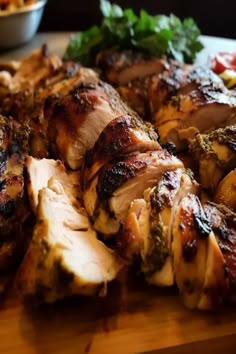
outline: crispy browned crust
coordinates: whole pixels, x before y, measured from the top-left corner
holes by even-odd
[[[116,86],[128,83],[135,79],[145,77],[152,74],[157,74],[163,71],[169,64],[162,59],[158,58],[144,53],[131,51],[124,51],[120,52],[112,50],[108,50],[100,53],[97,57],[96,61],[98,66],[102,71],[104,77],[107,81]]]
[[[24,227],[30,214],[27,203],[25,199],[24,188],[24,178],[23,173],[24,165],[24,161],[28,151],[28,147],[29,131],[27,127],[22,126],[11,118],[6,118],[0,115],[0,131],[1,135],[0,150],[0,208],[0,271],[9,268],[18,262],[24,251],[27,237],[27,232]]]
[[[204,205],[204,209],[210,224],[217,238],[217,241],[226,262],[225,273],[229,281],[229,297],[235,300],[236,284],[236,214],[225,206],[221,204],[217,204],[209,202]]]
[[[137,117],[128,115],[123,115],[111,121],[104,129],[100,135],[93,148],[87,152],[84,163],[82,177],[86,185],[90,182],[90,181],[103,165],[117,156],[119,156],[133,152],[142,152],[156,150],[160,150],[161,148],[158,142],[158,135],[150,124],[143,121]]]

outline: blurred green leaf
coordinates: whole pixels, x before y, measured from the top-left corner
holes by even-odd
[[[130,49],[140,50],[152,55],[161,56],[168,56],[182,62],[194,62],[196,55],[203,47],[199,39],[200,31],[193,18],[187,18],[182,21],[172,13],[170,16],[162,15],[151,16],[145,10],[141,10],[139,16],[134,13],[132,9],[122,9],[119,5],[113,4],[106,0],[100,0],[100,7],[103,17],[100,27],[94,26],[84,32],[79,33],[71,38],[63,59],[68,60],[70,59],[79,61],[84,65],[92,65],[95,63],[96,55],[102,50],[114,47],[121,50]]]

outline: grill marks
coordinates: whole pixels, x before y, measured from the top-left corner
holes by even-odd
[[[209,69],[196,66],[187,65],[183,65],[174,61],[164,62],[159,67],[151,64],[151,58],[142,60],[146,63],[146,71],[142,69],[140,78],[135,74],[136,70],[142,61],[140,55],[136,53],[138,60],[132,59],[130,53],[110,53],[101,53],[98,59],[98,64],[101,68],[106,79],[117,86],[122,97],[128,102],[130,106],[146,119],[152,120],[160,135],[160,141],[162,145],[171,141],[176,145],[177,151],[181,151],[187,147],[188,140],[193,138],[195,133],[199,131],[203,133],[209,131],[235,123],[236,119],[236,96],[233,90],[229,91],[224,85],[221,79]],[[124,72],[130,72],[133,74],[127,76],[127,80],[120,80]],[[108,61],[108,54],[112,56],[112,60]]]
[[[75,88],[65,96],[61,97],[52,97],[47,100],[45,107],[45,116],[48,120],[48,134],[50,142],[56,156],[61,158],[71,169],[78,169],[82,164],[86,151],[92,148],[102,131],[109,122],[122,115],[132,113],[130,109],[124,104],[115,90],[109,85],[100,81],[93,84],[92,83],[82,84]]]
[[[97,140],[93,148],[86,153],[83,171],[83,179],[85,183],[84,189],[85,188],[103,165],[116,158],[117,157],[137,151],[142,152],[162,149],[157,141],[158,137],[151,124],[143,122],[142,120],[137,117],[129,115],[123,115],[112,120],[104,129]]]
[[[137,175],[139,171],[147,167],[147,163],[145,159],[141,161],[141,156],[134,155],[122,158],[120,161],[120,159],[116,162],[107,164],[100,172],[97,186],[97,190],[98,198],[102,199],[106,199],[111,197],[116,189],[120,187],[126,182]]]

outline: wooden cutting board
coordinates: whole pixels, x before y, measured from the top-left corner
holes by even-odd
[[[65,354],[78,354],[82,353],[101,354],[116,354],[147,353],[168,354],[177,353],[182,354],[219,353],[236,354],[236,308],[232,306],[226,307],[216,312],[190,311],[182,305],[176,289],[159,289],[150,287],[140,279],[134,279],[133,275],[126,279],[126,285],[118,282],[110,285],[107,298],[101,299],[75,297],[53,305],[45,305],[35,308],[26,307],[19,303],[15,295],[11,295],[2,305],[0,312],[0,354],[7,354]]]

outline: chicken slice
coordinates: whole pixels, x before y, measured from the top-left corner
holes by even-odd
[[[175,144],[178,152],[186,147],[188,140],[193,138],[197,132],[202,132],[211,131],[217,128],[224,127],[231,124],[235,124],[236,120],[236,94],[226,89],[223,84],[221,85],[212,83],[212,86],[203,86],[196,89],[187,94],[180,94],[171,97],[171,99],[158,110],[154,117],[154,122],[155,126],[158,130],[160,137],[160,143],[165,144],[171,141]]]
[[[47,187],[49,180],[54,176],[63,186],[64,189],[73,206],[79,206],[79,199],[81,198],[80,187],[80,182],[79,184],[80,177],[78,172],[67,172],[64,165],[61,161],[57,160],[49,159],[41,159],[39,160],[29,156],[26,159],[25,165],[27,173],[26,185],[29,199],[32,210],[36,215],[38,203],[38,197],[39,191],[43,188]]]
[[[194,157],[198,161],[199,169],[199,174],[200,180],[202,187],[206,189],[214,192],[217,185],[227,172],[236,167],[236,125],[232,125],[225,128],[216,130],[208,134],[197,134],[191,143],[189,147],[190,151]]]
[[[116,236],[116,248],[118,252],[125,261],[131,263],[131,264],[138,259],[140,260],[141,251],[143,247],[145,238],[146,240],[150,232],[149,213],[148,215],[147,204],[143,198],[139,198],[132,201],[127,214],[125,220],[121,222],[119,232]]]
[[[221,204],[217,204],[209,202],[204,205],[204,209],[207,217],[216,237],[219,247],[223,255],[225,263],[224,266],[224,274],[227,279],[228,284],[224,287],[218,287],[215,292],[215,297],[223,294],[225,298],[235,302],[236,300],[236,214],[225,206]],[[222,262],[218,264],[222,265]],[[224,292],[221,292],[223,288]]]
[[[27,223],[31,217],[30,212],[24,191],[24,164],[28,151],[29,131],[27,126],[21,125],[11,118],[7,118],[0,115],[0,272],[8,270],[16,265],[24,254],[27,242],[29,237],[27,227]]]
[[[44,104],[48,96],[55,95],[59,96],[68,94],[73,88],[86,82],[93,83],[98,82],[98,75],[93,70],[85,68],[81,68],[78,64],[69,62],[63,64],[58,70],[47,73],[49,76],[45,77],[40,83],[40,85],[30,86],[19,91],[10,92],[1,105],[0,109],[6,116],[12,116],[19,122],[28,124],[31,130],[30,147],[30,154],[35,157],[39,158],[48,157],[48,144],[47,129],[48,123],[44,116]]]
[[[182,199],[189,193],[198,193],[198,185],[189,171],[186,172],[184,169],[177,169],[174,171],[169,171],[165,173],[155,187],[146,191],[145,194],[145,199],[147,202],[149,213],[150,232],[147,239],[144,244],[146,244],[146,250],[142,252],[142,258],[143,262],[142,269],[146,274],[146,278],[149,283],[161,286],[169,286],[174,284],[174,273],[173,266],[172,243],[173,239],[172,232],[172,225],[174,221],[176,210]]]
[[[189,308],[197,308],[204,285],[207,261],[207,243],[211,228],[205,215],[199,200],[195,195],[190,194],[183,198],[177,208],[172,230],[173,234],[173,249],[174,267],[175,279],[181,295],[184,304]]]
[[[64,191],[62,185],[53,177],[49,182],[48,188],[43,188],[39,193],[39,201],[37,215],[37,222],[34,231],[32,241],[17,273],[16,279],[16,283],[19,294],[24,299],[36,298],[41,301],[52,302],[73,294],[90,295],[100,292],[102,288],[106,288],[107,283],[115,278],[122,267],[122,263],[112,250],[108,248],[100,241],[96,238],[96,232],[92,230],[87,216],[84,210],[74,208]]]
[[[166,65],[165,70],[160,72],[156,72],[140,78],[137,78],[125,84],[118,86],[117,89],[124,100],[141,116],[145,118],[150,118],[159,111],[162,106],[173,96],[187,94],[191,91],[203,85],[208,85],[213,82],[222,84],[222,80],[210,70],[199,66],[187,65],[171,60]]]
[[[51,147],[55,154],[61,158],[70,168],[74,170],[80,168],[83,162],[84,156],[87,150],[91,149],[106,125],[115,118],[124,114],[131,113],[131,110],[124,104],[116,91],[109,85],[103,82],[96,84],[87,84],[79,86],[63,97],[59,97],[52,96],[47,99],[45,105],[45,116],[48,121],[48,134]]]
[[[214,201],[218,204],[223,204],[229,208],[233,209],[236,213],[236,168],[227,174],[219,184],[217,187],[214,197]]]
[[[93,221],[95,229],[107,236],[114,234],[119,230],[120,223],[126,216],[130,205],[133,200],[142,197],[144,190],[155,185],[162,175],[167,171],[175,170],[177,168],[182,168],[183,164],[179,159],[171,155],[165,150],[130,154],[112,160],[101,168],[97,175],[87,187],[84,192],[83,198],[85,207]]]
[[[131,263],[137,260],[140,262],[141,270],[145,275],[147,282],[159,286],[170,286],[174,284],[174,277],[172,247],[172,225],[174,220],[176,209],[183,198],[191,192],[198,193],[198,185],[194,180],[191,174],[180,168],[173,171],[165,172],[155,187],[150,188],[144,191],[144,198],[134,200],[131,204],[127,216],[122,224],[117,237],[117,247],[121,256]]]
[[[219,308],[219,307],[227,297],[229,288],[228,284],[228,280],[226,272],[226,262],[218,244],[215,235],[213,231],[211,231],[208,237],[207,244],[207,252],[206,269],[204,282],[202,291],[199,300],[197,307],[203,310],[207,310]]]
[[[50,53],[47,46],[43,45],[42,47],[33,51],[29,56],[24,58],[18,64],[17,62],[16,70],[13,71],[12,79],[8,83],[8,92],[14,93],[26,90],[34,89],[42,85],[47,78],[55,74],[61,68],[63,64],[59,56]],[[9,73],[9,68],[5,64],[5,68]],[[12,67],[10,67],[10,71],[12,71]]]
[[[145,77],[152,74],[157,74],[163,71],[168,65],[168,64],[165,60],[142,53],[141,52],[127,51],[118,52],[113,50],[108,50],[100,53],[97,57],[96,62],[98,66],[102,71],[103,75],[108,82],[117,86],[128,83],[135,79]]]
[[[149,91],[149,87],[151,84],[153,75],[148,75],[150,76],[146,76],[139,78],[137,78],[131,81],[124,85],[121,85],[116,88],[118,92],[127,104],[144,119],[149,120],[150,120],[151,116],[150,109],[149,94],[148,96]]]
[[[151,124],[143,121],[137,117],[128,115],[124,115],[113,120],[106,126],[100,135],[94,146],[86,155],[82,176],[85,184],[89,184],[92,179],[103,165],[118,156],[134,152],[143,152],[155,150],[160,150],[161,148],[158,142],[158,137]]]
[[[158,75],[153,75],[149,87],[148,93],[150,109],[151,113],[154,114],[159,111],[162,105],[164,104],[174,96],[183,95],[189,94],[190,92],[199,88],[203,86],[207,86],[212,84],[212,82],[222,85],[222,81],[218,75],[214,74],[211,70],[204,67],[199,66],[195,65],[188,65],[180,63],[175,61],[170,61],[170,67],[162,73]]]

